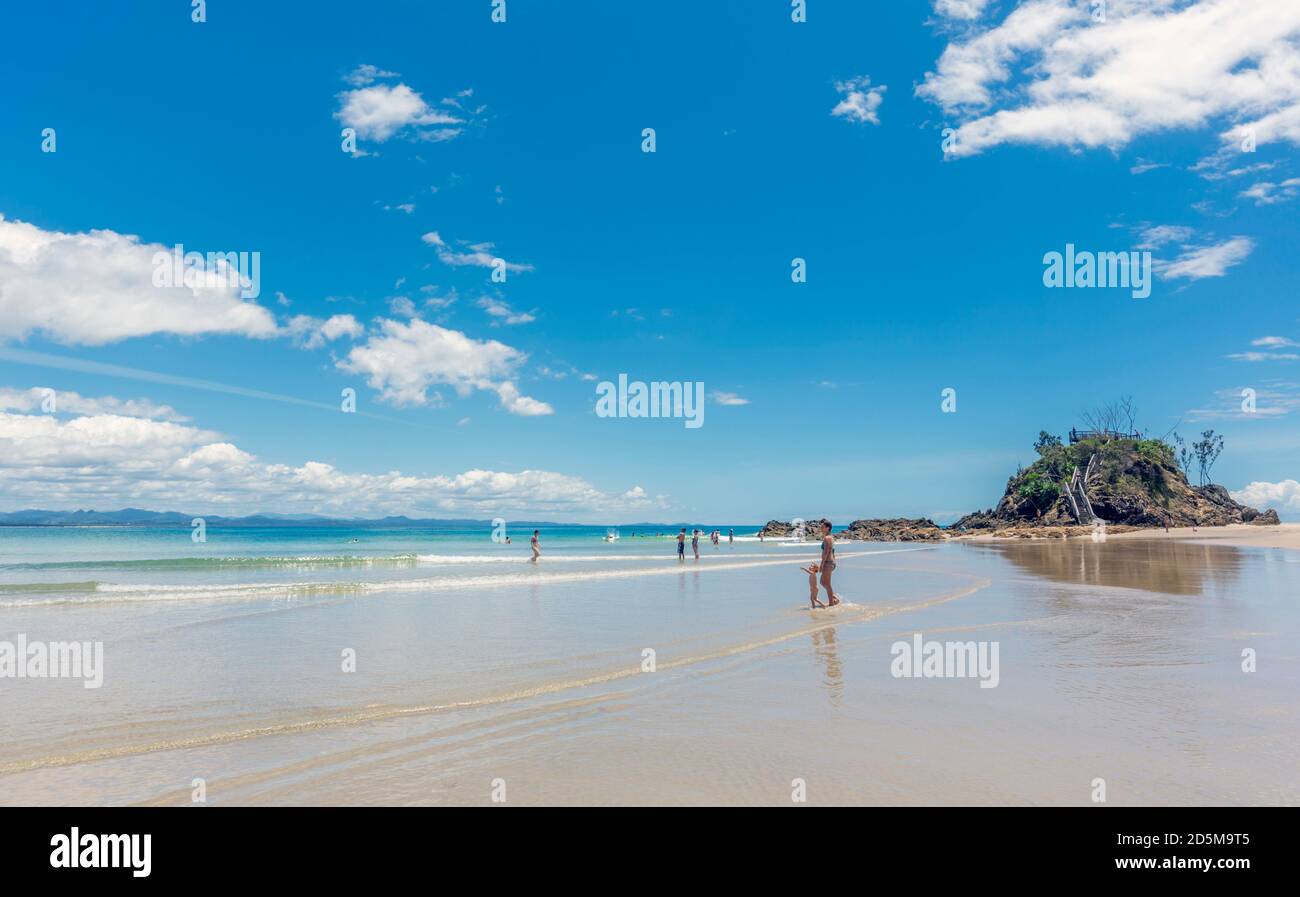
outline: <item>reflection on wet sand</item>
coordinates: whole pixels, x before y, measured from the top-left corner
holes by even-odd
[[[1089,540],[1043,540],[987,543],[972,547],[995,551],[1029,573],[1061,582],[1139,589],[1173,595],[1201,595],[1235,586],[1240,578],[1243,555],[1236,547],[1197,544],[1154,538],[1149,540],[1097,542]]]
[[[814,631],[810,634],[815,655],[824,668],[825,672],[823,680],[832,704],[838,706],[843,694],[843,675],[836,642],[836,627],[829,627],[824,629]]]

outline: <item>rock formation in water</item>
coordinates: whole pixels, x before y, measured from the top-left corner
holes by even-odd
[[[1095,518],[1110,524],[1141,527],[1178,526],[1218,526],[1236,523],[1279,524],[1276,510],[1262,512],[1236,502],[1221,485],[1193,486],[1179,467],[1172,447],[1161,440],[1105,437],[1085,439],[1071,445],[1051,444],[1039,448],[1040,458],[1011,477],[997,507],[964,516],[949,529],[958,532],[999,530],[1011,527],[1090,525]]]
[[[943,530],[930,519],[867,519],[855,520],[845,528],[834,533],[836,540],[871,541],[889,542],[898,541],[939,541],[945,538]],[[771,520],[761,530],[765,538],[790,538],[795,529],[795,523]],[[804,538],[815,541],[821,538],[823,519],[814,519],[804,522]]]

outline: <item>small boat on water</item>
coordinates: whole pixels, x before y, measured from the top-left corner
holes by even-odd
[[[603,537],[605,542],[614,542],[620,540],[620,535],[617,529],[611,527]]]

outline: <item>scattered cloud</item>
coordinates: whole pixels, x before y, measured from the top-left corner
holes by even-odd
[[[727,406],[741,406],[750,404],[749,400],[742,397],[735,393],[715,390],[711,393],[711,397],[716,404]]]
[[[492,326],[498,326],[503,323],[507,325],[515,325],[529,323],[536,320],[535,316],[530,313],[514,311],[506,302],[497,298],[492,298],[484,296],[477,300],[476,305],[485,310],[487,314],[497,319]]]
[[[1197,173],[1204,179],[1212,181],[1220,181],[1252,174],[1257,174],[1276,168],[1277,162],[1262,162],[1233,168],[1229,167],[1238,155],[1235,149],[1229,149],[1208,157],[1189,167],[1189,170]]]
[[[1205,278],[1224,276],[1230,268],[1243,262],[1253,251],[1255,244],[1251,237],[1239,236],[1223,239],[1198,234],[1193,228],[1180,225],[1154,225],[1143,223],[1131,228],[1137,237],[1135,248],[1142,250],[1158,251],[1171,247],[1177,247],[1178,255],[1172,259],[1153,259],[1153,269],[1162,280],[1184,279],[1193,281]]]
[[[412,300],[406,296],[393,296],[388,298],[388,305],[391,313],[395,315],[409,318],[416,316],[417,310]]]
[[[536,368],[537,375],[548,379],[563,380],[572,375],[582,382],[593,382],[599,379],[595,374],[584,372],[570,364],[562,363],[563,367],[553,367],[546,365],[541,365]]]
[[[1161,168],[1168,167],[1170,163],[1159,163],[1150,161],[1139,157],[1136,163],[1130,167],[1130,174],[1138,175]]]
[[[170,406],[157,404],[146,398],[122,400],[111,396],[89,398],[68,390],[57,390],[47,387],[35,387],[25,390],[19,390],[0,387],[0,411],[39,412],[55,414],[94,415],[108,414],[127,417],[179,422],[190,420],[179,414]]]
[[[519,394],[513,380],[527,355],[496,340],[477,341],[463,333],[418,319],[402,322],[390,319],[379,319],[377,332],[372,331],[365,343],[352,349],[337,365],[341,370],[366,376],[369,385],[379,392],[380,401],[397,406],[441,404],[441,394],[429,391],[438,386],[450,386],[462,398],[477,390],[496,392],[503,408],[512,413],[528,416],[551,414],[553,410],[549,404]]]
[[[1194,236],[1193,228],[1174,225],[1157,225],[1142,228],[1140,232],[1140,241],[1135,248],[1156,250],[1171,243],[1185,244]]]
[[[1289,353],[1275,353],[1249,352],[1234,353],[1227,356],[1229,359],[1250,362],[1289,361],[1300,360],[1300,355]]]
[[[463,240],[456,241],[454,246],[443,239],[436,230],[422,235],[422,241],[434,247],[440,261],[449,266],[458,267],[466,266],[493,267],[500,262],[508,272],[525,272],[535,270],[531,264],[511,263],[493,254],[494,244],[490,242],[471,243]]]
[[[1241,192],[1239,196],[1254,200],[1257,206],[1270,205],[1294,199],[1300,191],[1300,178],[1290,178],[1279,183],[1267,182],[1260,182]]]
[[[278,333],[274,317],[264,306],[240,297],[241,288],[228,274],[234,270],[220,264],[194,269],[202,274],[196,286],[155,286],[155,257],[162,253],[169,261],[174,247],[142,242],[138,236],[102,229],[79,233],[53,231],[0,215],[0,339],[23,339],[36,332],[64,345],[101,345],[135,337],[159,334],[183,335],[233,334],[256,338],[273,337]]]
[[[340,314],[323,319],[305,315],[298,315],[290,318],[283,330],[299,347],[307,349],[316,349],[345,336],[354,340],[364,334],[364,326],[351,314]]]
[[[1261,510],[1274,509],[1280,511],[1300,511],[1300,482],[1294,479],[1288,479],[1273,483],[1262,481],[1251,482],[1241,489],[1229,492],[1233,499],[1238,502]]]
[[[1254,249],[1254,241],[1247,237],[1237,236],[1218,243],[1187,248],[1172,262],[1156,262],[1155,267],[1158,276],[1166,280],[1180,279],[1197,280],[1205,278],[1224,276],[1228,269],[1244,261]]]
[[[9,509],[37,506],[59,508],[140,506],[181,510],[190,513],[244,514],[259,511],[375,517],[387,514],[493,516],[508,510],[512,516],[561,515],[585,520],[663,504],[662,496],[651,499],[639,485],[625,491],[603,492],[580,477],[540,469],[511,472],[474,469],[450,475],[417,475],[394,471],[378,474],[348,472],[314,459],[295,464],[266,463],[214,432],[173,422],[108,413],[91,413],[68,420],[45,414],[0,413],[0,506]],[[89,408],[96,403],[107,408],[108,399],[86,399]]]
[[[1270,378],[1255,383],[1251,388],[1254,392],[1254,410],[1247,412],[1243,406],[1246,397],[1243,386],[1216,390],[1212,403],[1205,407],[1189,409],[1183,416],[1190,423],[1221,420],[1256,421],[1277,419],[1300,409],[1300,384],[1288,381]]]
[[[420,292],[424,295],[423,304],[427,307],[434,310],[443,310],[458,302],[458,292],[453,286],[448,293],[439,295],[437,285],[427,285],[420,288]]]
[[[359,137],[382,143],[407,128],[414,129],[415,136],[425,139],[449,139],[460,133],[460,129],[436,127],[431,130],[419,130],[428,127],[462,124],[464,120],[429,106],[418,93],[405,84],[375,84],[339,93],[340,107],[333,116],[345,126],[353,128]]]
[[[370,64],[361,64],[351,72],[344,76],[344,81],[358,87],[366,86],[377,80],[400,77],[398,73],[382,70]]]
[[[860,76],[843,81],[837,81],[834,88],[844,97],[832,110],[830,115],[844,118],[852,122],[879,124],[878,110],[883,101],[883,94],[888,88],[884,85],[872,87],[870,77]]]
[[[916,90],[917,95],[933,102],[960,122],[952,155],[970,156],[1007,143],[1058,146],[1077,150],[1104,147],[1114,150],[1145,134],[1231,125],[1219,134],[1223,150],[1234,152],[1249,133],[1261,144],[1284,140],[1300,146],[1300,4],[1287,0],[1135,0],[1106,5],[1104,22],[1093,18],[1098,5],[1074,0],[1025,0],[997,22],[959,32]]]
[[[934,9],[937,14],[953,19],[965,21],[973,21],[982,15],[991,0],[935,0]]]

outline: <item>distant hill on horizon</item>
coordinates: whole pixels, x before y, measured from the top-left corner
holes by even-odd
[[[0,526],[175,526],[189,528],[196,517],[202,517],[208,526],[249,527],[370,527],[376,528],[459,527],[491,527],[493,520],[468,518],[413,518],[403,515],[374,518],[337,518],[319,515],[303,515],[267,513],[233,517],[153,511],[135,508],[126,508],[115,511],[31,509],[0,513]],[[644,522],[621,524],[583,524],[548,521],[510,520],[510,527],[615,526],[632,529],[663,529],[696,526],[701,524]]]

